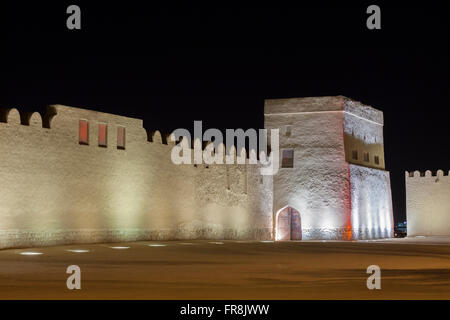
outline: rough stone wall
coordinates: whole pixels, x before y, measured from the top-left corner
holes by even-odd
[[[266,177],[260,178],[258,165],[174,165],[170,158],[172,145],[163,144],[160,133],[153,134],[153,142],[147,142],[147,133],[142,125],[142,120],[57,105],[49,108],[49,128],[43,128],[40,115],[36,113],[21,123],[19,111],[13,109],[3,112],[0,126],[0,248],[62,244],[161,239],[272,239],[272,180]],[[89,145],[79,145],[79,119],[89,120]],[[98,146],[98,123],[107,123],[108,148]],[[116,149],[118,125],[126,127],[126,150]],[[243,194],[244,182],[247,191]]]
[[[407,214],[407,232],[408,236],[450,236],[450,177],[448,173],[440,170],[434,173],[428,170],[424,174],[418,171],[405,173]]]
[[[376,169],[350,164],[351,206],[351,211],[352,239],[362,239],[389,238],[393,237],[393,213],[389,172],[382,170]]]
[[[385,169],[384,151],[383,130],[383,114],[378,110],[355,101],[344,99],[344,129],[345,147],[346,161],[358,165],[380,169]],[[368,162],[364,157],[364,153],[368,153]],[[357,159],[354,159],[353,152],[356,152]],[[378,157],[378,163],[375,162],[375,157]]]
[[[276,99],[269,99],[265,100],[264,114],[291,114],[315,112],[323,112],[344,111],[344,101],[345,97],[341,96],[326,96],[324,97],[314,97],[298,98]]]

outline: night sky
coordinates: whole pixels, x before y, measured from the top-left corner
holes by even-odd
[[[450,72],[446,8],[430,3],[426,8],[400,4],[394,8],[379,3],[382,11],[382,29],[370,31],[365,27],[367,3],[356,6],[326,6],[326,2],[314,2],[315,6],[246,8],[190,7],[145,7],[139,2],[128,1],[122,5],[106,2],[97,6],[81,1],[51,3],[40,1],[32,4],[14,2],[2,4],[1,21],[0,107],[16,107],[21,111],[44,111],[46,105],[58,103],[144,119],[144,128],[168,132],[179,127],[191,129],[195,120],[203,120],[203,128],[263,128],[263,99],[316,96],[343,95],[382,110],[385,118],[385,152],[387,169],[391,172],[395,221],[404,221],[405,215],[404,170],[450,170],[449,134]],[[66,7],[77,3],[81,8],[82,30],[72,32],[66,28]]]

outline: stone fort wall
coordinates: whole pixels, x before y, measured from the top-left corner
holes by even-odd
[[[272,177],[260,175],[259,165],[174,165],[170,158],[172,146],[158,131],[149,133],[144,129],[142,120],[58,105],[49,106],[46,114],[42,119],[39,113],[21,114],[15,109],[5,109],[0,116],[0,248],[53,245],[60,244],[123,241],[177,239],[273,239],[272,207]],[[87,120],[89,124],[89,145],[79,145],[79,120]],[[107,148],[98,146],[98,123],[107,124]],[[125,127],[126,144],[124,150],[117,148],[117,126]]]
[[[405,172],[407,215],[407,236],[450,236],[450,179],[449,172],[445,172],[441,170],[434,172],[428,170],[424,172],[415,171],[413,172]]]

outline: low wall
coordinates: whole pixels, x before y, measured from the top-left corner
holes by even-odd
[[[415,236],[419,235],[426,236],[450,236],[450,177],[446,171],[445,175],[441,169],[436,172],[427,171],[422,173],[418,171],[405,173],[406,191],[407,219],[407,232],[408,236]]]

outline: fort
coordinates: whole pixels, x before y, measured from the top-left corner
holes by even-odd
[[[240,157],[243,161],[230,164],[176,164],[171,161],[171,153],[175,143],[171,136],[144,129],[143,120],[59,105],[48,106],[44,117],[37,113],[21,113],[16,109],[3,109],[0,115],[0,248],[39,246],[62,244],[148,240],[211,239],[295,240],[312,239],[367,239],[391,237],[393,232],[392,205],[389,172],[385,171],[383,139],[383,115],[381,111],[341,96],[266,100],[264,108],[265,129],[280,129],[279,146],[280,167],[276,175],[260,175],[261,163],[249,164],[245,149],[237,150],[233,148],[224,156]]]

